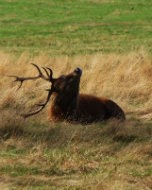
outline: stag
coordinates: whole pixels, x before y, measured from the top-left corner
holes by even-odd
[[[31,64],[38,70],[38,75],[34,77],[27,77],[9,76],[15,78],[14,82],[20,82],[18,89],[22,86],[23,82],[29,80],[35,80],[41,78],[51,83],[50,89],[47,89],[48,93],[47,98],[45,102],[41,104],[36,104],[39,108],[35,111],[21,115],[25,118],[37,114],[45,108],[50,99],[51,95],[55,96],[54,97],[49,111],[49,115],[50,119],[54,121],[65,120],[69,122],[90,123],[105,120],[112,118],[115,118],[122,121],[125,120],[125,115],[122,109],[113,101],[109,99],[105,98],[101,98],[90,95],[84,94],[79,94],[79,89],[80,79],[82,74],[82,70],[80,68],[76,68],[72,73],[66,75],[62,75],[57,78],[53,78],[53,73],[51,69],[47,67],[45,69],[44,67],[40,68],[35,64]],[[42,72],[42,68],[43,70],[45,72]]]

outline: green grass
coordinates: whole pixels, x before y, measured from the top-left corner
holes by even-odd
[[[71,54],[90,53],[102,51],[105,52],[122,52],[120,53],[131,51],[143,47],[151,53],[152,51],[151,45],[152,41],[152,2],[148,0],[144,0],[140,1],[136,0],[130,1],[117,0],[113,1],[75,0],[76,1],[68,0],[21,0],[23,1],[15,0],[0,0],[0,49],[11,52],[20,53],[26,51],[37,53],[43,51],[53,54]]]

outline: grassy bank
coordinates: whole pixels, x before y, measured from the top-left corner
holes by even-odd
[[[142,45],[148,52],[152,52],[151,46],[152,40],[151,35],[152,27],[151,23],[152,17],[152,5],[151,1],[144,0],[140,1],[136,0],[130,1],[116,0],[112,1],[80,0],[73,1],[69,0],[44,0],[46,1],[38,0],[21,0],[23,1],[15,0],[12,1],[0,0],[0,49],[3,50],[19,54],[25,51],[29,51],[34,53],[38,53],[42,50],[51,54],[81,54],[97,52],[107,52],[105,53],[113,52],[122,53],[138,50]]]

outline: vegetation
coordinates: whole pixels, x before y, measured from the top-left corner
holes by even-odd
[[[14,120],[12,125],[5,123],[1,129],[5,130],[1,136],[0,169],[1,179],[0,186],[10,189],[31,189],[36,190],[41,189],[45,190],[50,189],[75,189],[94,189],[98,190],[103,189],[116,189],[120,190],[129,189],[142,190],[146,189],[150,190],[152,187],[152,175],[151,158],[152,154],[151,145],[151,140],[152,128],[150,127],[152,123],[147,122],[143,123],[135,121],[129,121],[124,125],[116,123],[118,122],[106,123],[102,123],[88,126],[70,125],[62,123],[53,125],[51,123],[39,124],[33,121],[26,123],[22,121],[22,125],[18,125],[18,120]],[[138,128],[142,128],[142,132],[137,132]],[[14,131],[10,132],[13,127]]]
[[[25,53],[18,58],[6,53],[0,53],[1,60],[0,69],[1,80],[0,85],[1,92],[0,105],[1,114],[0,121],[0,137],[1,141],[0,148],[0,187],[3,188],[43,190],[52,189],[71,189],[76,190],[80,189],[127,190],[129,189],[148,190],[152,189],[152,108],[152,98],[151,94],[152,88],[151,82],[152,78],[151,72],[152,68],[151,59],[142,49],[140,52],[132,53],[125,55],[108,54],[108,55],[99,54],[93,55],[82,55],[71,57],[65,56],[53,58],[43,54],[33,58]],[[25,120],[19,114],[35,109],[34,104],[44,102],[46,95],[45,89],[49,87],[47,82],[41,80],[24,83],[21,89],[16,92],[17,84],[11,83],[12,78],[9,79],[6,75],[15,74],[21,76],[33,76],[38,73],[29,63],[34,62],[41,66],[50,66],[54,72],[54,77],[64,73],[68,73],[77,66],[81,66],[83,73],[81,83],[81,92],[89,93],[106,96],[114,100],[125,110],[127,118],[126,123],[120,123],[116,121],[103,122],[86,126],[80,125],[73,125],[65,123],[54,123],[47,120],[47,109],[35,116]],[[9,65],[13,65],[12,69]]]
[[[5,0],[0,0],[0,90],[1,94],[0,99],[0,189],[19,190],[17,189],[30,190],[126,190],[152,190],[152,184],[152,81],[152,63],[151,59],[152,51],[151,25],[152,15],[152,2],[147,0],[135,0],[129,1],[115,0]],[[120,105],[127,115],[124,124],[114,120],[88,125],[74,125],[63,122],[55,123],[47,120],[47,108],[37,115],[25,120],[19,115],[35,109],[35,104],[42,103],[46,98],[46,89],[50,87],[48,83],[41,80],[26,83],[17,91],[17,84],[12,82],[12,78],[8,78],[8,75],[31,76],[36,74],[35,69],[30,65],[31,61],[43,67],[48,65],[54,72],[54,77],[70,72],[77,67],[81,67],[83,71],[81,82],[80,91],[98,96],[105,96],[112,99]]]
[[[152,52],[151,44],[152,44],[151,34],[152,28],[151,22],[152,18],[152,2],[147,0],[134,0],[130,1],[116,0],[74,0],[76,1],[68,0],[21,0],[23,1],[15,0],[0,0],[0,46],[1,50],[17,53],[20,53],[26,51],[35,53],[39,53],[42,49],[46,52],[53,54],[67,54],[69,55],[74,54],[100,52],[111,52],[124,53],[139,49],[142,45],[148,52]]]

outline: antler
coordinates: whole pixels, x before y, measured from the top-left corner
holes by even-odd
[[[53,80],[52,74],[53,76],[53,73],[51,69],[47,67],[45,68],[46,67],[42,67],[42,68],[45,72],[47,76],[44,75],[41,70],[36,64],[32,63],[31,63],[37,70],[38,71],[38,75],[33,77],[19,77],[14,75],[10,75],[9,77],[13,77],[15,78],[14,82],[20,82],[20,84],[18,88],[19,89],[20,89],[24,81],[29,80],[35,80],[39,78],[41,78],[52,83],[53,84],[54,78]],[[44,109],[50,99],[51,96],[54,90],[53,89],[53,85],[51,87],[51,89],[47,89],[48,93],[47,99],[46,99],[45,103],[41,104],[37,104],[37,106],[40,106],[40,108],[34,112],[29,113],[20,115],[23,116],[25,118],[29,117],[30,116],[34,115],[38,113]]]
[[[50,99],[51,96],[53,92],[53,88],[49,89],[47,89],[48,93],[47,99],[46,99],[45,103],[41,104],[37,104],[37,106],[40,106],[40,109],[39,109],[34,112],[28,113],[26,114],[22,114],[23,117],[26,118],[36,114],[43,110],[47,104]]]
[[[45,76],[37,65],[33,63],[31,63],[37,70],[38,72],[38,76],[32,77],[20,77],[12,75],[8,76],[10,77],[14,77],[15,78],[14,82],[20,82],[20,84],[18,88],[19,89],[20,89],[24,81],[29,80],[34,80],[40,78],[41,78],[50,82],[52,82],[53,78],[52,77],[53,72],[52,71],[50,68],[46,68],[42,67],[45,72],[47,76],[48,77]]]

